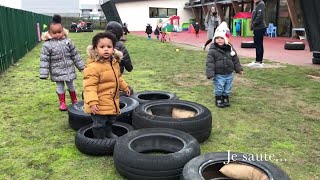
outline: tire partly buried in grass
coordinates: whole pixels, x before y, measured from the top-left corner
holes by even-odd
[[[87,125],[87,126],[80,128],[77,133],[75,137],[75,144],[78,150],[83,153],[88,155],[97,156],[112,155],[117,139],[106,138],[104,139],[96,139],[94,138],[91,125]],[[120,122],[115,122],[112,126],[112,132],[118,136],[119,137],[121,137],[134,129],[128,124]]]
[[[219,170],[230,160],[230,163],[236,163],[248,165],[258,169],[261,171],[271,179],[288,180],[290,179],[286,173],[276,165],[272,163],[267,161],[257,160],[249,160],[249,157],[253,157],[254,155],[239,153],[229,152],[220,152],[218,153],[210,153],[206,154],[196,157],[187,163],[184,168],[182,173],[181,180],[192,180],[215,179],[232,179],[223,175]],[[231,157],[235,162],[231,161]]]
[[[174,94],[174,93],[163,91],[144,91],[142,92],[138,92],[133,94],[131,97],[137,100],[140,104],[145,103],[150,101],[159,100],[173,100],[178,99],[177,95]]]
[[[177,180],[180,178],[182,170],[186,163],[196,156],[200,155],[200,146],[196,139],[195,139],[190,135],[181,131],[163,128],[149,128],[147,129],[142,129],[133,131],[119,138],[115,146],[113,157],[115,166],[120,174],[130,180],[152,179],[161,180]]]
[[[255,48],[255,45],[253,41],[242,41],[241,44],[241,48]]]
[[[132,124],[135,129],[150,128],[167,128],[176,129],[190,134],[194,137],[201,143],[208,139],[210,135],[212,127],[212,116],[210,110],[204,106],[200,104],[188,101],[176,100],[160,100],[156,101],[152,101],[142,104],[135,108],[132,114]],[[177,109],[182,110],[193,113],[193,116],[185,117],[173,117],[174,113]]]

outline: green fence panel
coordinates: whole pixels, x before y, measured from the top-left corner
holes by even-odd
[[[4,72],[7,69],[14,63],[15,63],[21,58],[29,51],[32,49],[39,43],[38,38],[37,24],[39,22],[40,34],[48,29],[43,29],[43,24],[48,25],[52,17],[22,10],[14,9],[2,6],[0,6],[0,15],[1,19],[0,30],[0,73]]]

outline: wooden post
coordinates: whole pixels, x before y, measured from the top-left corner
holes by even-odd
[[[216,7],[219,17],[220,15],[221,22],[226,20],[225,19],[225,18],[222,7],[221,5],[216,3],[216,5],[215,3]]]
[[[293,28],[298,28],[298,19],[294,4],[294,0],[287,0],[287,4],[290,18],[292,23]]]
[[[232,5],[234,9],[236,15],[239,11],[240,13],[240,10],[238,2],[232,1]]]

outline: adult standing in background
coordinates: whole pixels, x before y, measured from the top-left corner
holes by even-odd
[[[263,55],[264,53],[263,40],[266,28],[267,27],[265,21],[265,4],[263,0],[254,0],[255,4],[255,7],[252,12],[252,19],[250,28],[253,30],[254,36],[254,43],[256,47],[256,58],[255,62],[249,63],[248,67],[263,67]]]
[[[215,7],[212,7],[210,11],[207,15],[205,19],[205,25],[207,29],[207,36],[208,40],[207,41],[203,47],[203,50],[205,50],[207,45],[212,42],[212,41],[214,34],[215,30],[219,24],[219,20],[216,10],[215,12]]]

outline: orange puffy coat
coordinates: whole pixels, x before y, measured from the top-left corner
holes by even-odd
[[[99,111],[97,114],[102,115],[115,115],[120,113],[119,98],[119,89],[127,92],[129,88],[127,84],[121,76],[120,70],[119,63],[122,57],[122,52],[115,50],[113,61],[108,61],[102,60],[96,56],[92,47],[92,46],[87,47],[87,51],[89,58],[87,61],[87,65],[84,71],[83,89],[84,97],[84,112],[90,114],[91,112],[90,106],[94,105],[98,105]]]

